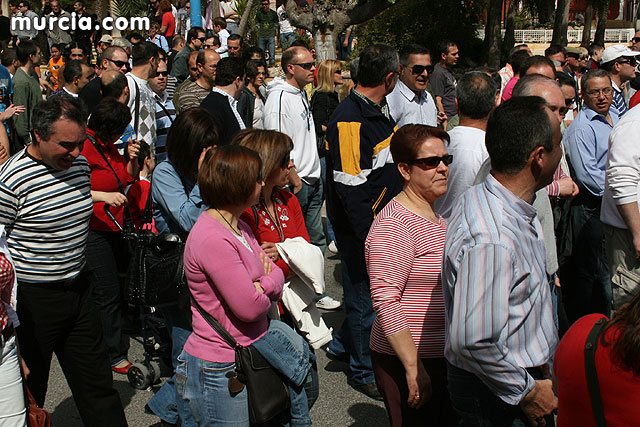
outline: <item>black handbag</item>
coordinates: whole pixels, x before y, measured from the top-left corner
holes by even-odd
[[[105,202],[104,207],[105,212],[122,233],[124,239],[128,242],[130,258],[124,285],[124,298],[127,303],[138,306],[157,306],[177,304],[185,294],[186,286],[186,279],[184,273],[183,256],[186,237],[173,233],[156,234],[151,231],[152,213],[152,196],[149,192],[142,216],[142,223],[139,231],[135,230],[128,207],[124,206],[124,225],[120,224],[110,211],[108,206]],[[120,192],[124,195],[124,186],[97,142],[91,135],[86,135],[113,172],[119,185]]]
[[[275,370],[253,346],[241,346],[217,320],[203,309],[191,295],[191,301],[201,315],[209,324],[235,351],[235,373],[229,377],[229,388],[232,393],[239,393],[243,387],[234,390],[234,382],[238,381],[247,386],[248,407],[251,424],[260,424],[268,422],[278,415],[289,409],[290,405],[289,391],[284,376]]]

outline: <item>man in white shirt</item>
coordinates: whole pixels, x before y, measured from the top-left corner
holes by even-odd
[[[489,157],[485,144],[485,132],[488,119],[490,114],[500,101],[500,87],[490,76],[482,72],[472,71],[463,75],[456,88],[456,102],[457,110],[461,123],[449,132],[450,142],[447,148],[447,152],[453,155],[453,162],[449,167],[448,189],[445,195],[436,200],[435,205],[436,212],[448,220],[460,196],[473,185],[476,176],[482,165]]]
[[[399,127],[409,124],[423,124],[433,126],[438,125],[438,112],[435,102],[426,89],[429,81],[429,75],[433,70],[429,49],[417,44],[409,44],[400,51],[400,76],[392,93],[386,96],[391,114]],[[442,113],[441,121],[445,119]]]
[[[640,108],[631,108],[610,133],[604,191],[600,218],[604,226],[605,249],[611,277],[612,295],[612,309],[616,310],[631,299],[640,287],[640,213],[638,205],[638,198],[640,179],[640,147],[637,142],[637,138],[640,133]]]

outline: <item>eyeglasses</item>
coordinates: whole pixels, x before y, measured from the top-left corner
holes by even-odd
[[[417,75],[421,75],[426,69],[427,73],[427,74],[431,74],[433,71],[434,67],[431,65],[426,65],[428,66],[422,65],[414,65],[411,69],[413,74]]]
[[[342,70],[337,70],[333,72],[335,73],[333,74],[337,74],[341,75],[342,74]]]
[[[451,164],[453,160],[453,155],[449,154],[441,157],[435,156],[423,158],[415,159],[407,163],[410,164],[417,164],[419,163],[427,167],[425,169],[433,169],[439,166],[440,162],[447,166]]]
[[[596,97],[600,95],[601,94],[604,96],[611,96],[614,90],[610,87],[606,87],[608,88],[602,88],[604,89],[586,91],[584,92],[587,96],[592,97]]]
[[[128,66],[128,61],[121,61],[115,60],[108,58],[107,59],[107,60],[113,63],[116,67],[121,68],[126,65]]]
[[[197,38],[198,40],[204,43],[206,41],[206,37],[201,37]]]
[[[157,71],[155,75],[155,77],[163,76],[166,77],[170,74],[169,73],[168,71]]]
[[[290,161],[290,155],[288,152],[283,158],[280,164],[280,168],[283,169],[287,169],[289,165]]]
[[[310,62],[306,63],[296,63],[291,65],[297,65],[303,68],[304,69],[309,70],[316,65],[315,64],[314,62]]]
[[[205,43],[204,47],[208,49],[212,49],[216,46],[213,44],[207,44]]]
[[[627,63],[631,65],[631,66],[635,66],[637,63],[636,58],[634,57],[630,58],[624,60],[620,60],[616,62],[619,63]]]

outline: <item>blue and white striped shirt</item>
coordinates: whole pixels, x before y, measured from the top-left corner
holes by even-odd
[[[613,95],[612,106],[614,106],[618,112],[620,118],[628,111],[628,107],[625,99],[623,90],[617,86],[613,81],[612,83],[613,91]]]
[[[500,398],[508,404],[517,405],[533,388],[536,382],[524,368],[541,366],[549,361],[558,343],[558,337],[553,318],[550,288],[545,266],[545,249],[541,226],[534,208],[502,185],[490,174],[482,184],[472,187],[462,195],[451,216],[445,242],[442,278],[446,313],[446,331],[445,357],[453,365],[476,375]]]

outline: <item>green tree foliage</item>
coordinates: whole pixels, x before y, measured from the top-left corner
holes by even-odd
[[[407,0],[398,1],[395,5],[358,27],[358,50],[372,43],[385,43],[398,48],[409,43],[416,43],[424,45],[436,53],[437,42],[446,38],[456,42],[461,52],[461,59],[464,63],[470,60],[476,63],[480,62],[482,41],[478,38],[477,31],[479,19],[488,6],[488,0],[473,1],[465,0]]]

